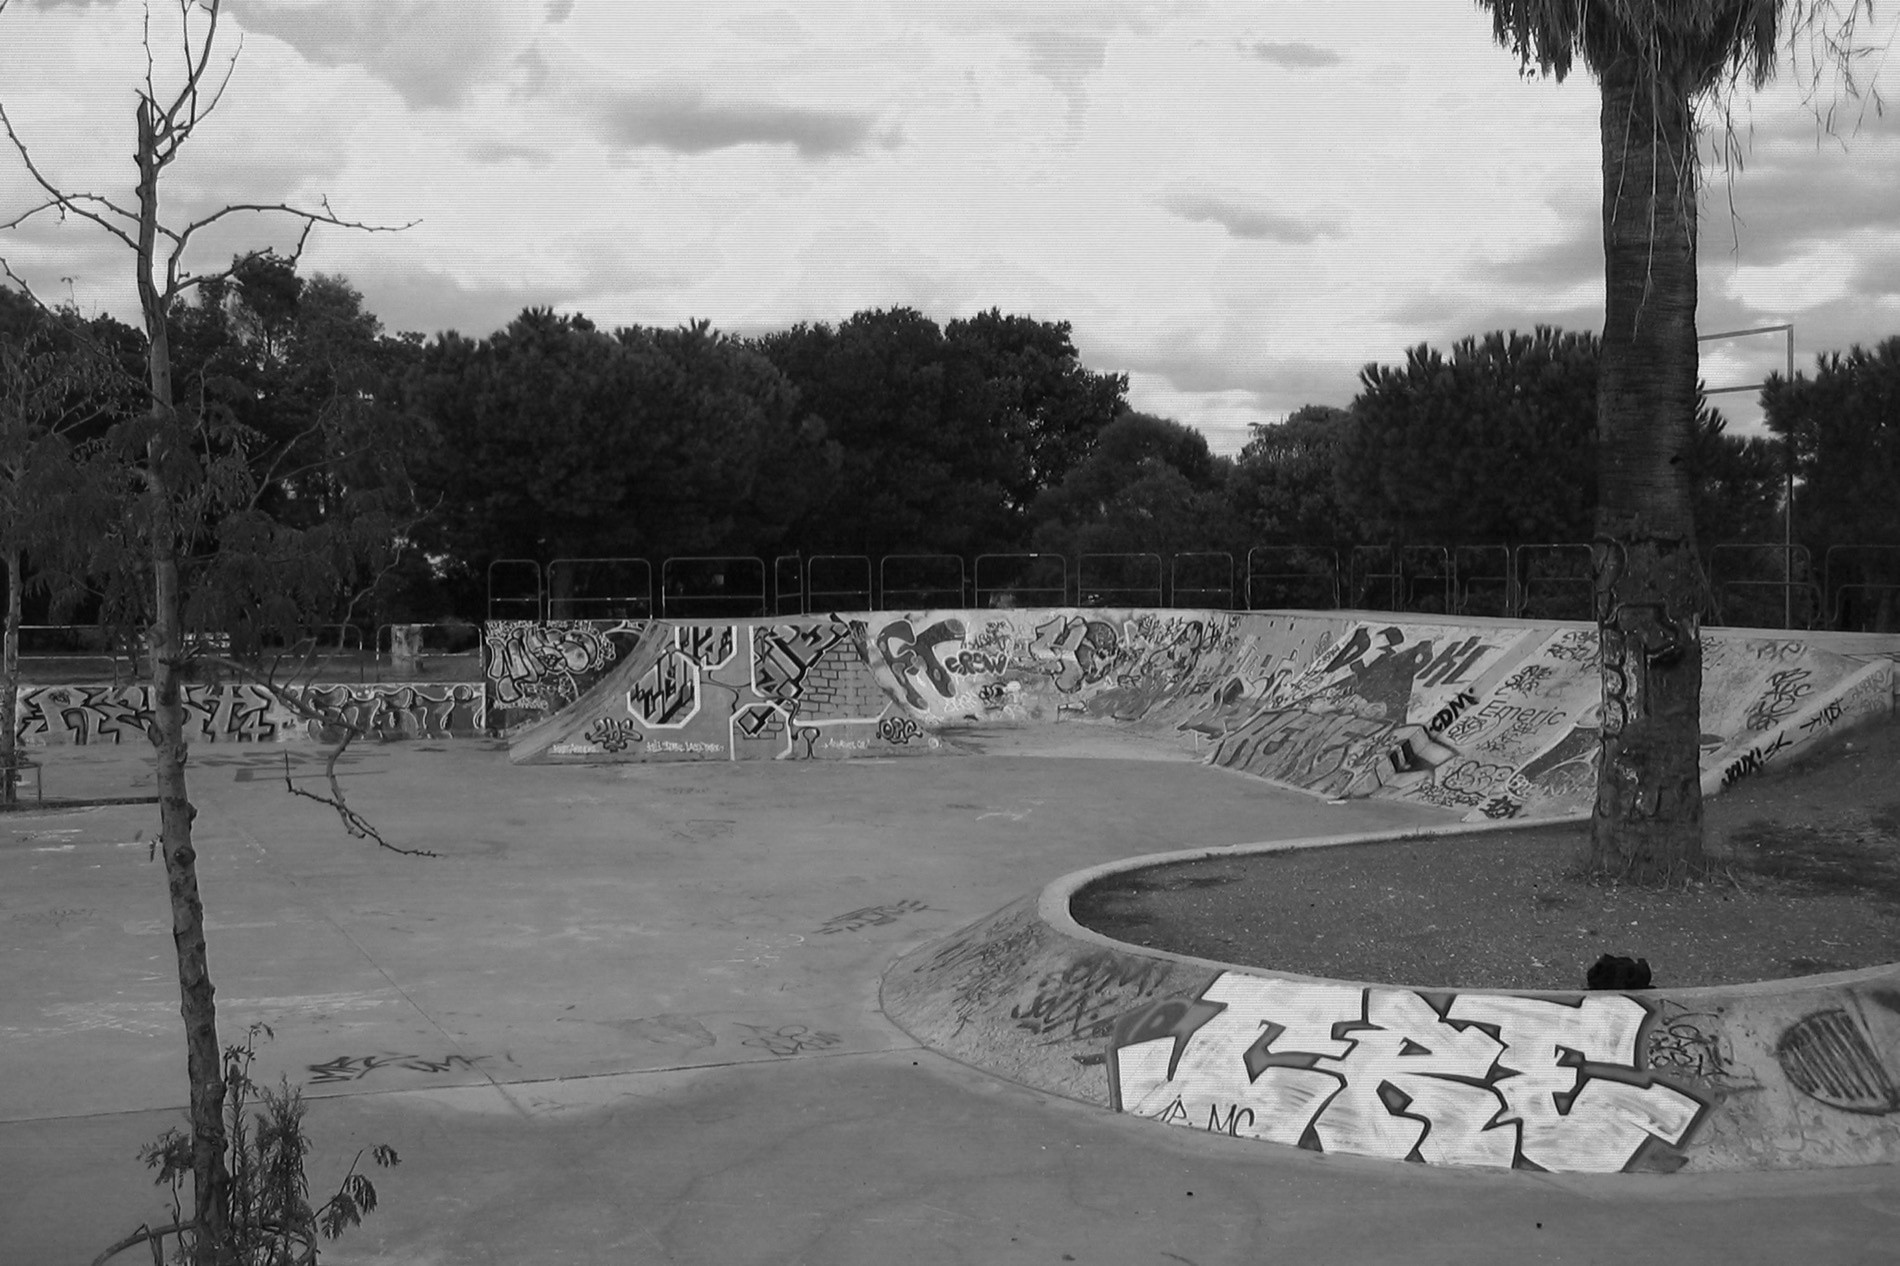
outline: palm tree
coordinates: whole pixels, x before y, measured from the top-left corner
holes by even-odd
[[[1822,19],[1834,19],[1821,44],[1844,65],[1858,12],[1872,13],[1872,0],[1849,0],[1844,14],[1829,0],[1476,0],[1492,14],[1495,39],[1518,56],[1523,68],[1562,80],[1578,55],[1600,84],[1606,300],[1598,379],[1599,496],[1595,573],[1603,694],[1598,787],[1586,865],[1592,872],[1657,883],[1695,870],[1703,853],[1699,768],[1700,620],[1706,589],[1695,545],[1689,466],[1697,404],[1696,265],[1701,112],[1724,86],[1762,87],[1774,73],[1778,34],[1786,17],[1791,31],[1813,34]]]

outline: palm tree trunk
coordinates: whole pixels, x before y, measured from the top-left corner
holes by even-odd
[[[1701,659],[1699,620],[1705,586],[1695,546],[1688,462],[1696,404],[1696,160],[1692,112],[1686,84],[1665,74],[1652,92],[1636,60],[1626,52],[1600,65],[1606,306],[1598,382],[1599,492],[1595,576],[1603,690],[1598,787],[1586,864],[1592,872],[1657,883],[1692,870],[1702,859],[1702,824],[1699,769]]]

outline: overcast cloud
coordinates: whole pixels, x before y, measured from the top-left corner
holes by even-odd
[[[1348,404],[1362,366],[1493,329],[1596,328],[1602,306],[1598,92],[1581,70],[1563,85],[1522,78],[1470,0],[1337,0],[1326,6],[1268,0],[962,0],[650,3],[592,0],[226,0],[227,50],[243,46],[223,105],[172,174],[169,210],[187,218],[227,201],[329,202],[344,217],[409,230],[376,236],[326,229],[311,237],[306,266],[348,277],[389,328],[487,334],[531,304],[583,312],[600,324],[674,325],[695,318],[750,332],[905,303],[945,322],[990,307],[1068,321],[1088,364],[1130,374],[1134,404],[1202,428],[1223,452],[1304,403]],[[1703,218],[1699,326],[1708,332],[1793,322],[1799,360],[1900,334],[1900,120],[1845,108],[1821,139],[1792,81],[1737,104],[1742,170],[1709,173]],[[135,0],[38,0],[0,15],[0,98],[49,170],[68,186],[129,199],[130,92],[144,70]],[[109,240],[79,224],[39,223],[0,242],[0,253],[39,288],[92,310],[135,315],[128,268]],[[1754,381],[1785,362],[1785,340],[1777,334],[1705,345],[1703,375],[1711,384]],[[246,245],[285,244],[286,227],[253,220],[207,238],[193,263],[213,269]],[[30,189],[16,159],[0,154],[0,219],[25,208]],[[1720,401],[1744,430],[1757,415],[1747,396]]]

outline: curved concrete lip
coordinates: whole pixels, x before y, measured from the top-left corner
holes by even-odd
[[[962,1062],[1036,1088],[1170,1124],[1322,1151],[1435,1164],[1579,1172],[1785,1169],[1893,1163],[1900,1154],[1900,1006],[1900,964],[1792,979],[1630,993],[1474,989],[1325,979],[1189,956],[1118,941],[1076,923],[1068,906],[1079,888],[1110,875],[1205,858],[1573,824],[1577,816],[1181,850],[1126,858],[1066,874],[943,940],[909,951],[886,969],[880,991],[885,1014],[919,1041]]]

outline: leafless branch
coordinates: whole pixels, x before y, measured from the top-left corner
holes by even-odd
[[[373,840],[380,847],[398,854],[435,858],[441,855],[428,850],[401,847],[390,843],[361,815],[347,805],[335,771],[337,761],[349,744],[355,732],[352,726],[343,742],[329,752],[325,767],[325,775],[332,794],[324,796],[296,786],[292,780],[288,752],[284,753],[286,789],[292,794],[328,805],[336,811],[346,832],[354,838]]]
[[[342,716],[332,716],[310,702],[300,690],[286,689],[271,673],[261,673],[240,661],[222,656],[205,656],[211,661],[265,690],[273,700],[302,718],[324,728],[341,729],[344,737],[326,754],[324,776],[330,790],[328,797],[299,787],[293,783],[288,751],[284,753],[286,788],[291,794],[327,805],[336,812],[347,834],[353,838],[370,840],[385,850],[404,855],[439,858],[436,852],[392,844],[367,819],[348,804],[336,772],[338,762],[351,743],[364,732]],[[314,654],[314,642],[306,666]]]
[[[94,205],[101,206],[133,223],[137,222],[137,216],[101,195],[88,193],[72,194],[59,188],[45,175],[34,161],[30,150],[18,133],[4,105],[0,105],[0,121],[11,144],[34,181],[47,195],[47,200],[0,225],[0,229],[10,229],[45,211],[57,208],[61,214],[74,214],[105,230],[129,247],[136,249],[136,242],[129,232],[93,209]]]
[[[321,201],[321,212],[282,203],[246,203],[228,204],[215,212],[189,224],[176,235],[181,249],[194,233],[227,216],[241,212],[282,214],[304,221],[306,237],[310,226],[318,223],[373,233],[401,232],[421,221],[413,220],[401,225],[382,225],[344,219],[333,212],[326,198]],[[301,237],[296,254],[301,255],[302,242]]]
[[[323,198],[321,213],[287,204],[230,204],[178,231],[164,230],[175,242],[168,259],[168,295],[174,299],[190,290],[230,279],[244,266],[272,252],[267,247],[251,250],[234,257],[231,265],[216,272],[197,274],[180,271],[182,253],[194,233],[229,214],[240,212],[284,215],[303,222],[297,242],[289,258],[293,266],[300,258],[311,231],[318,223],[372,233],[402,232],[422,222],[416,219],[399,225],[381,225],[344,219],[331,212],[328,200]]]
[[[91,1266],[101,1266],[114,1256],[141,1243],[149,1243],[153,1248],[154,1262],[163,1262],[162,1242],[165,1237],[195,1228],[196,1223],[182,1221],[156,1228],[142,1226],[105,1250],[92,1260]],[[0,0],[0,9],[4,9],[4,0]]]

